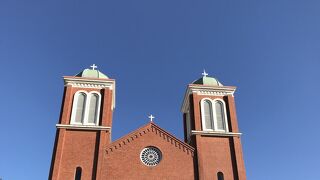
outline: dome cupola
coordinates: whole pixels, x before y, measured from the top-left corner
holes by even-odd
[[[93,69],[85,69],[76,75],[74,76],[76,77],[91,78],[107,79],[109,79],[108,76],[107,76],[98,70],[96,68],[98,67],[94,64],[91,66],[89,66]]]
[[[206,73],[205,69],[203,73],[201,74],[204,76],[192,82],[192,84],[197,84],[209,86],[222,86],[224,85],[220,83],[216,78],[210,77],[209,78],[208,73]]]

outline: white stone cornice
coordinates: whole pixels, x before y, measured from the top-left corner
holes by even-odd
[[[224,96],[231,95],[233,96],[236,89],[236,87],[228,86],[213,86],[193,85],[189,85],[186,91],[181,109],[181,111],[185,113],[188,112],[189,108],[189,98],[190,94],[204,95],[209,96]]]
[[[111,79],[95,79],[83,78],[79,78],[67,76],[65,76],[64,78],[63,76],[65,86],[69,86],[81,88],[86,88],[101,89],[108,88],[111,90],[112,90],[113,95],[112,96],[112,105],[111,109],[113,110],[115,107],[115,98],[116,96],[115,91],[116,91],[115,81]]]
[[[209,136],[224,137],[228,137],[239,136],[243,134],[241,133],[237,133],[227,132],[211,131],[198,131],[192,130],[191,133],[193,135],[202,135]]]
[[[111,129],[111,127],[102,126],[98,126],[82,125],[72,125],[60,124],[56,124],[56,127],[59,129],[74,129],[89,130],[103,130],[110,131]]]
[[[86,79],[80,78],[64,77],[65,86],[71,85],[73,87],[90,88],[95,88],[100,89],[105,88],[114,89],[115,83],[115,81],[114,80],[104,79],[99,80],[97,79]]]
[[[98,84],[94,83],[96,84],[90,83],[81,83],[69,82],[64,85],[66,86],[71,85],[73,87],[88,88],[94,88],[99,89],[108,88],[112,89],[112,86],[110,86],[103,84]]]

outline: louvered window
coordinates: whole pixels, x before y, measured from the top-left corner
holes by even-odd
[[[89,109],[88,116],[88,123],[91,124],[95,124],[96,122],[97,116],[98,116],[97,112],[98,110],[98,106],[99,96],[96,94],[91,94],[90,97]]]
[[[73,104],[71,119],[71,124],[88,125],[98,125],[99,123],[100,102],[101,97],[99,93],[94,91],[95,92],[89,92],[89,93],[82,91],[78,91],[80,92],[75,93],[74,97]]]
[[[201,101],[201,113],[202,125],[202,129],[205,131],[223,131],[227,132],[228,131],[228,127],[226,113],[226,109],[225,104],[223,100],[218,98],[213,100],[206,98],[202,100]]]
[[[189,143],[191,139],[191,123],[190,112],[186,113],[186,127],[187,141]]]
[[[76,110],[75,110],[76,112],[74,122],[77,123],[83,123],[85,108],[86,94],[82,93],[79,93],[77,97],[75,98],[77,98],[76,103]]]
[[[225,125],[224,116],[223,105],[221,101],[216,101],[215,104],[215,113],[216,117],[217,129],[220,130],[225,130]]]
[[[213,117],[212,108],[212,104],[210,100],[205,100],[203,103],[203,113],[204,117],[205,129],[210,129],[212,130],[214,126],[213,125]]]

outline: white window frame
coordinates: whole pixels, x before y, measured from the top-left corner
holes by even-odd
[[[191,118],[190,111],[186,113],[186,128],[187,142],[190,143],[191,139],[191,130],[192,132],[191,125]]]
[[[87,92],[82,90],[78,90],[74,95],[73,103],[72,107],[72,111],[70,124],[81,125],[99,125],[99,120],[101,101],[101,95],[99,92],[95,91]],[[89,108],[90,104],[90,99],[93,94],[94,96],[94,94],[98,95],[98,99],[96,115],[95,123],[88,123]],[[77,104],[78,102],[78,97],[80,93],[84,93],[85,95],[85,101],[83,118],[81,123],[75,121]]]
[[[213,110],[213,103],[211,99],[207,98],[203,98],[201,101],[201,113],[202,125],[202,129],[205,131],[214,131],[214,129],[216,125],[214,122],[213,127],[213,129],[210,129],[206,128],[206,124],[205,121],[206,123],[204,108],[204,103],[207,99],[211,104],[211,109],[212,107],[211,112],[212,114],[211,115],[213,119],[211,120],[215,121],[215,118]]]
[[[101,96],[99,92],[95,91],[92,91],[88,93],[88,96],[86,104],[85,116],[84,120],[85,118],[85,124],[88,125],[98,125],[99,123],[100,108],[101,102]],[[97,105],[96,118],[94,121],[96,123],[89,123],[88,120],[89,112],[90,104],[90,100],[91,96],[94,96],[94,94],[98,95],[98,101]]]
[[[223,99],[219,98],[212,99],[208,98],[203,98],[200,103],[201,109],[201,117],[202,127],[203,131],[214,131],[225,132],[229,132],[228,125],[228,120],[226,112],[226,105]],[[205,123],[204,106],[204,101],[205,101],[208,100],[211,102],[211,109],[213,120],[213,129],[207,129]],[[224,122],[225,130],[221,129],[218,129],[217,122],[216,112],[215,105],[216,102],[221,102],[223,106],[223,118]]]
[[[81,91],[77,91],[74,95],[74,97],[72,107],[72,111],[71,120],[70,124],[82,125],[84,122],[85,118],[85,114],[86,106],[88,95],[86,91],[85,91],[79,90]],[[85,94],[85,98],[84,103],[85,103],[83,111],[83,115],[81,116],[83,116],[81,120],[81,122],[76,122],[76,119],[75,121],[77,107],[79,94],[81,94],[81,93]]]
[[[212,106],[213,110],[215,123],[215,131],[219,131],[226,132],[230,131],[228,129],[228,121],[226,111],[226,105],[223,99],[219,98],[217,98],[213,100],[213,108]],[[223,107],[223,116],[224,116],[223,118],[225,129],[226,130],[222,129],[218,129],[217,123],[216,112],[215,103],[220,103],[218,102],[222,103]]]

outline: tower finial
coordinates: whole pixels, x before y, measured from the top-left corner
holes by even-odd
[[[94,69],[98,67],[94,64],[90,66],[92,69],[92,70],[96,70]]]
[[[206,77],[208,74],[208,72],[207,74],[204,68],[202,75],[204,76],[202,77]]]
[[[155,118],[151,113],[148,117],[150,120],[150,122],[153,122],[154,117]]]

